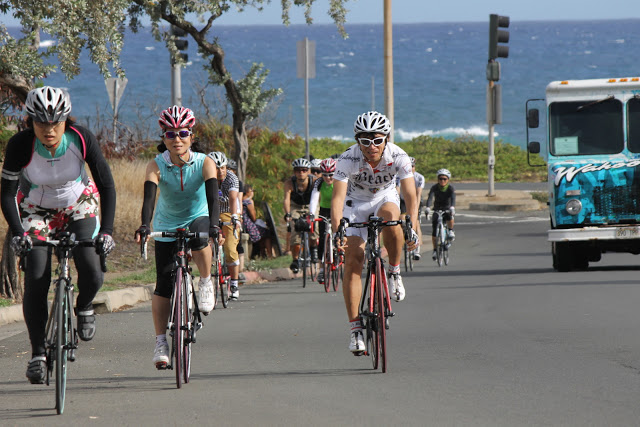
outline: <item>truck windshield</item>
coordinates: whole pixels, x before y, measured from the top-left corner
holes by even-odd
[[[640,98],[633,98],[628,101],[627,105],[628,125],[628,147],[631,152],[640,153]]]
[[[613,98],[604,98],[575,102],[555,102],[550,104],[549,111],[550,145],[550,153],[556,156],[568,156],[606,154],[620,153],[624,147],[622,105],[620,101]],[[640,138],[637,144],[640,148]]]

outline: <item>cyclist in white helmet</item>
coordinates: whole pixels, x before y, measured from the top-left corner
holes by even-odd
[[[392,127],[386,116],[374,111],[359,115],[354,125],[355,138],[357,142],[344,152],[338,160],[334,177],[334,184],[331,208],[332,232],[336,232],[343,216],[351,222],[365,222],[372,214],[388,220],[398,220],[400,216],[399,197],[396,187],[396,176],[400,177],[400,186],[407,205],[407,211],[413,219],[417,219],[418,207],[416,199],[415,185],[409,157],[400,147],[387,141]],[[345,251],[345,267],[343,293],[351,330],[349,349],[356,355],[362,355],[364,350],[364,342],[361,323],[358,312],[362,291],[361,277],[364,260],[364,251],[367,229],[347,228]],[[391,297],[399,301],[405,299],[405,291],[400,272],[400,262],[404,239],[401,227],[385,227],[382,231],[383,240],[389,255],[388,281],[390,286]],[[413,237],[407,243],[410,250],[415,249],[417,242],[417,234],[415,230],[418,222],[413,220]]]
[[[298,259],[301,249],[301,242],[302,226],[297,224],[301,224],[300,218],[305,216],[310,213],[309,208],[313,188],[315,179],[310,174],[311,162],[304,158],[298,158],[291,163],[294,170],[294,175],[285,182],[283,207],[285,212],[284,220],[293,224],[295,229],[291,231],[290,244],[292,256],[292,263],[289,268],[296,274],[299,270]],[[311,257],[313,262],[317,262],[318,258],[317,246],[318,232],[316,227],[314,231],[310,236]]]
[[[28,364],[26,375],[31,384],[40,384],[45,381],[46,367],[45,328],[47,320],[47,296],[51,281],[51,249],[43,246],[31,247],[32,239],[53,240],[58,231],[74,232],[77,240],[95,239],[105,243],[95,247],[76,247],[73,256],[78,275],[77,318],[77,330],[80,340],[87,341],[93,339],[96,331],[96,319],[92,302],[103,282],[103,278],[97,248],[107,254],[115,245],[112,237],[116,203],[115,187],[110,168],[95,137],[89,130],[77,125],[71,115],[71,99],[63,89],[45,86],[30,91],[26,97],[27,128],[13,136],[6,146],[1,183],[1,207],[13,237],[11,243],[16,253],[27,256],[27,269],[25,273],[23,309],[32,349],[32,357]]]
[[[320,167],[322,159],[314,159],[310,161],[311,167],[311,172],[315,178],[317,180],[321,178],[322,174],[321,167]]]
[[[447,222],[449,241],[455,240],[455,234],[453,229],[454,225],[455,206],[456,196],[454,187],[450,184],[451,172],[444,168],[437,171],[437,175],[438,183],[431,187],[428,196],[426,204],[426,214],[428,215],[430,210],[429,208],[432,202],[434,203],[434,211],[440,210],[447,211],[443,216],[443,221]],[[438,216],[435,212],[432,218],[432,240],[433,248],[432,259],[435,260],[437,256],[436,249],[436,229],[438,220]]]
[[[418,206],[420,207],[422,200],[422,195],[425,184],[425,180],[423,175],[417,172],[415,166],[416,160],[414,157],[410,157],[411,164],[415,182],[416,190],[416,194]],[[421,248],[420,247],[422,243],[422,235],[421,228],[419,225],[417,228],[419,240],[418,246],[414,253],[414,260],[420,260],[421,256],[420,252]],[[406,213],[406,205],[401,193],[400,182],[399,178],[396,181],[397,189],[400,195],[400,205],[402,213]],[[419,216],[414,220],[419,222]],[[420,210],[419,213],[420,216]]]

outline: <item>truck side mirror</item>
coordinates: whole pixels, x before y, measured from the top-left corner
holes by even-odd
[[[539,126],[539,110],[537,109],[531,109],[527,111],[527,124],[529,128],[538,128]]]
[[[535,141],[533,141],[529,143],[528,148],[529,153],[534,154],[539,154],[540,152],[540,143]]]

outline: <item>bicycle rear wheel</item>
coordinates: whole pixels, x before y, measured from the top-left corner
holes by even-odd
[[[408,252],[409,270],[409,271],[413,271],[413,263],[414,259],[415,249],[412,251]]]
[[[220,281],[221,277],[219,273],[220,272],[219,265],[218,250],[216,246],[212,244],[212,259],[211,278],[213,287],[214,295],[214,309],[216,308],[220,297],[221,297]]]
[[[379,352],[379,357],[381,361],[382,368],[382,372],[385,373],[387,368],[386,357],[386,328],[385,315],[384,292],[384,273],[381,260],[377,257],[376,262],[376,285],[374,289],[374,307],[376,330]]]
[[[184,356],[183,349],[184,344],[183,337],[184,315],[182,289],[183,275],[181,266],[179,267],[176,274],[173,298],[173,330],[172,347],[173,365],[176,375],[176,382],[177,388],[181,388],[182,384],[183,366],[183,360]]]
[[[449,251],[447,247],[445,246],[443,250],[443,256],[444,264],[447,265],[448,265],[449,261]]]
[[[409,270],[409,259],[410,253],[407,249],[406,242],[403,246],[404,260],[405,272],[408,272]]]
[[[60,282],[56,290],[56,319],[57,327],[55,349],[55,365],[56,387],[56,408],[57,414],[62,414],[64,410],[66,391],[67,369],[67,352],[68,344],[67,340],[69,327],[68,320],[70,316],[68,302],[66,296],[66,283]]]

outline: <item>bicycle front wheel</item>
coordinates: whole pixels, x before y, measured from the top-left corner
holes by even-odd
[[[183,301],[183,312],[184,320],[182,333],[183,335],[183,373],[184,383],[188,383],[190,378],[191,360],[191,345],[195,336],[196,320],[196,316],[193,303],[192,284],[191,274],[184,270],[182,297]]]
[[[172,345],[173,365],[176,375],[176,382],[177,388],[181,388],[182,384],[183,366],[183,361],[184,355],[183,350],[184,342],[183,337],[184,317],[182,284],[183,282],[183,275],[182,268],[178,268],[176,272],[173,300],[174,300],[173,311],[173,334]]]
[[[301,256],[299,256],[299,264],[301,264],[303,275],[303,288],[306,287],[307,276],[308,272],[308,268],[307,264],[310,264],[309,259],[309,244],[307,232],[303,234],[302,251]]]
[[[56,322],[57,326],[55,348],[55,366],[56,388],[56,408],[57,414],[63,414],[64,408],[66,391],[67,371],[67,354],[68,344],[67,340],[69,327],[68,320],[70,316],[69,309],[69,302],[66,297],[66,283],[61,280],[56,290]]]
[[[332,249],[331,246],[331,238],[328,234],[325,236],[324,249],[323,259],[322,266],[323,270],[324,290],[328,293],[330,289],[333,276],[333,266],[331,262]]]
[[[374,309],[376,328],[376,332],[379,350],[379,357],[381,361],[382,368],[382,372],[386,373],[387,366],[386,359],[386,320],[384,298],[384,273],[381,260],[377,257],[376,262],[376,285],[374,289]]]
[[[339,289],[339,285],[342,280],[343,282],[344,272],[344,261],[342,253],[338,251],[334,250],[334,254],[333,283],[333,290],[336,291]]]
[[[442,266],[443,262],[443,256],[444,246],[442,240],[442,235],[443,227],[440,225],[438,228],[436,236],[436,248],[437,262],[439,266]]]
[[[406,242],[403,247],[404,259],[405,272],[408,272],[409,270],[409,258],[411,254],[410,253],[407,249]]]
[[[447,265],[448,265],[449,261],[449,249],[445,246],[443,250],[443,256],[444,264]]]
[[[219,270],[220,272],[220,278],[221,300],[222,304],[224,308],[227,308],[229,304],[230,292],[230,277],[227,272],[227,268],[226,265],[220,264]]]
[[[372,303],[372,298],[375,294],[375,288],[379,285],[376,281],[375,271],[373,271],[369,268],[367,272],[364,299],[364,321],[367,323],[364,325],[366,332],[366,346],[367,352],[371,357],[373,369],[378,369],[379,363],[379,357],[380,343],[377,332],[377,324],[375,320],[375,307]]]

